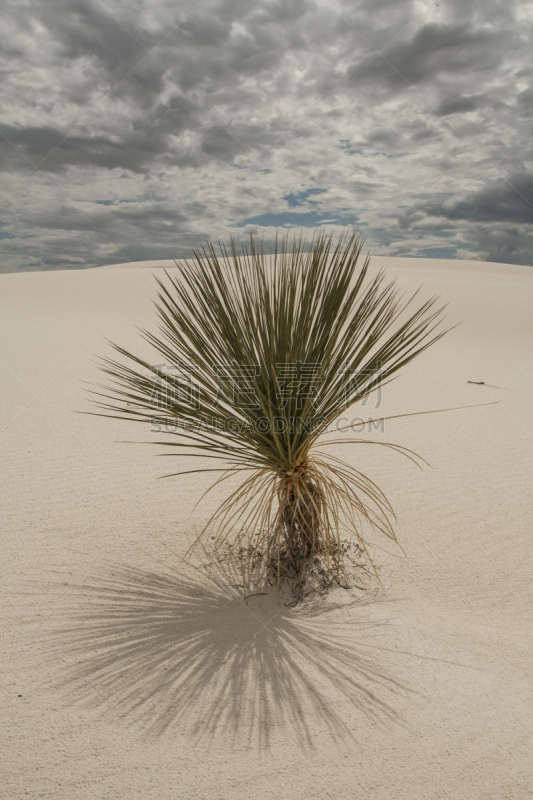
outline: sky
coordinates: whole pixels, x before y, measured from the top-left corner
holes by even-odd
[[[375,255],[480,260],[533,266],[533,2],[491,0],[75,0],[2,0],[0,151],[0,272],[84,268],[131,261],[184,258],[209,241],[247,243],[251,233],[271,245],[277,233],[358,232],[365,236],[364,251]]]

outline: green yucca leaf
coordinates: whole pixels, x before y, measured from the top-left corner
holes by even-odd
[[[239,251],[233,239],[218,255],[211,244],[194,253],[194,260],[177,264],[175,273],[165,272],[165,280],[158,279],[158,332],[142,331],[143,338],[154,347],[158,363],[147,362],[115,343],[112,347],[124,360],[102,359],[102,371],[112,380],[95,393],[100,414],[159,426],[169,437],[156,443],[172,449],[168,454],[214,458],[212,469],[178,471],[173,476],[202,471],[223,472],[215,485],[242,472],[249,475],[214,514],[205,529],[216,530],[217,547],[235,530],[250,544],[252,535],[278,555],[284,547],[295,565],[319,552],[338,563],[340,529],[347,524],[361,540],[360,519],[394,539],[390,518],[393,513],[384,495],[369,479],[321,450],[324,435],[346,409],[395,378],[398,371],[446,333],[442,328],[443,312],[435,297],[416,307],[417,291],[405,300],[394,283],[381,271],[369,278],[369,256],[359,265],[363,239],[357,234],[342,236],[333,248],[332,236],[321,233],[309,243],[302,238],[276,240],[274,252],[268,256],[250,236],[250,248]],[[386,444],[417,462],[417,456],[403,447]]]

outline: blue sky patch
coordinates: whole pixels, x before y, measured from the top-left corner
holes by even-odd
[[[231,227],[241,228],[247,225],[256,225],[264,227],[317,227],[328,224],[333,225],[340,225],[344,226],[353,225],[365,226],[368,223],[360,222],[355,214],[316,213],[310,212],[281,212],[276,214],[266,214],[244,219],[232,225]]]
[[[312,188],[301,192],[291,193],[282,198],[288,202],[289,207],[295,207],[300,206],[304,204],[306,200],[312,196],[322,194],[327,192],[327,190],[322,188]]]

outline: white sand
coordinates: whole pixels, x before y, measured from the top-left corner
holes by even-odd
[[[151,438],[140,425],[72,413],[89,407],[81,381],[102,380],[94,356],[112,354],[103,337],[148,353],[134,326],[154,327],[154,287],[150,269],[100,269],[1,275],[3,408],[2,563],[4,589],[0,797],[9,800],[44,797],[56,800],[289,799],[514,800],[533,797],[533,698],[531,484],[533,417],[533,270],[523,267],[480,263],[378,258],[407,289],[424,283],[423,297],[437,293],[449,303],[449,322],[464,321],[384,389],[381,409],[368,406],[362,413],[377,416],[498,400],[498,405],[387,422],[385,439],[413,448],[432,464],[422,472],[387,448],[339,447],[336,453],[367,472],[387,493],[398,514],[397,533],[407,555],[388,547],[373,550],[387,594],[372,603],[370,596],[306,619],[276,605],[275,598],[255,597],[245,606],[237,595],[179,567],[179,560],[212,506],[193,507],[207,481],[203,476],[155,480],[179,462],[153,457],[163,449],[117,442]]]

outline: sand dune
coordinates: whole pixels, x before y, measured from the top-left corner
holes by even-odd
[[[0,797],[9,800],[44,797],[59,800],[205,798],[216,800],[262,800],[267,798],[360,800],[519,800],[533,796],[532,496],[533,429],[532,268],[478,262],[372,258],[372,269],[384,265],[407,291],[423,283],[423,297],[439,294],[449,305],[449,324],[462,323],[385,387],[379,408],[371,401],[353,414],[373,417],[498,401],[482,407],[392,421],[372,436],[412,448],[432,464],[422,472],[386,448],[338,447],[336,454],[356,464],[383,488],[396,510],[402,553],[375,540],[374,554],[385,590],[335,594],[321,612],[311,616],[278,606],[275,595],[242,599],[218,574],[209,579],[199,565],[182,566],[179,561],[218,497],[192,511],[208,481],[196,475],[161,481],[169,460],[155,457],[160,450],[124,440],[150,441],[150,433],[133,424],[74,413],[91,408],[82,381],[102,381],[94,357],[111,353],[105,337],[150,356],[135,327],[155,328],[153,262],[86,270],[1,275],[3,408],[2,563],[4,589]]]

